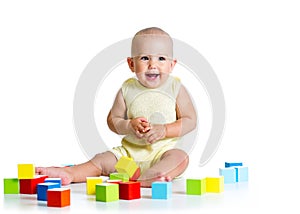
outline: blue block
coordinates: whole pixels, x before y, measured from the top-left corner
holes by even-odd
[[[236,181],[236,169],[233,167],[227,167],[225,168],[219,168],[219,174],[220,176],[224,176],[224,184],[233,183],[237,182]]]
[[[152,185],[152,199],[167,199],[171,198],[172,192],[172,182],[153,182]]]
[[[62,184],[61,178],[46,178],[44,181],[44,183],[49,183],[47,182],[54,183],[58,183],[60,188]]]
[[[243,166],[243,163],[241,162],[225,162],[225,168],[228,167],[241,166]]]
[[[57,183],[52,183],[48,182],[46,183],[39,183],[37,186],[37,200],[43,201],[47,201],[47,190],[50,189],[56,188],[60,188],[60,185]]]
[[[248,167],[244,166],[237,166],[236,168],[235,166],[236,174],[236,181],[239,182],[243,182],[248,181]]]

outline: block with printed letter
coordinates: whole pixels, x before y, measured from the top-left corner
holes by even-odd
[[[4,178],[3,182],[4,186],[4,194],[19,194],[19,179],[17,178]]]
[[[86,193],[89,195],[95,195],[96,191],[96,184],[104,183],[103,182],[103,181],[101,177],[86,177]]]
[[[36,175],[35,178],[29,179],[21,179],[19,180],[20,190],[20,194],[36,194],[37,192],[37,186],[39,183],[43,183],[44,181],[48,176],[42,175]]]
[[[63,207],[70,206],[70,192],[71,192],[69,188],[55,188],[51,189],[48,189],[47,192],[47,206],[50,207]]]
[[[225,168],[219,168],[219,174],[220,176],[224,176],[224,182],[225,184],[234,183],[236,182],[236,171],[234,167],[227,167]]]
[[[151,186],[152,186],[152,199],[167,199],[171,198],[172,194],[172,182],[162,182],[156,181],[158,182],[153,182]]]
[[[216,177],[206,177],[206,192],[209,193],[220,193],[224,191],[224,176],[218,176]]]
[[[236,182],[243,182],[248,181],[248,167],[246,166],[237,166],[235,167],[236,175]]]
[[[31,179],[35,177],[35,168],[33,164],[18,164],[18,179]]]
[[[103,183],[101,184],[96,184],[96,201],[108,202],[115,201],[119,200],[119,185],[117,184],[107,183]]]
[[[50,189],[56,188],[60,188],[59,184],[58,183],[54,183],[48,182],[46,183],[39,183],[37,186],[37,199],[43,201],[47,201],[47,191]]]
[[[140,183],[138,182],[128,181],[130,182],[120,182],[119,185],[119,199],[130,200],[137,199],[141,198]]]
[[[118,161],[116,165],[115,164],[115,169],[116,169],[118,173],[125,173],[129,175],[129,178],[133,177],[138,169],[139,168],[135,161],[131,158],[124,156],[122,156]]]
[[[206,193],[206,179],[204,178],[200,179],[187,179],[186,182],[186,194],[189,195],[201,195],[205,193]]]

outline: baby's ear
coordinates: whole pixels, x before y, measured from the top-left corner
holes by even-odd
[[[128,56],[127,61],[128,65],[131,71],[134,72],[134,63],[133,58],[129,57]]]

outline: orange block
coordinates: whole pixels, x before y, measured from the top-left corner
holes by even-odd
[[[70,189],[68,188],[55,188],[47,190],[47,206],[50,207],[61,207],[70,206]]]

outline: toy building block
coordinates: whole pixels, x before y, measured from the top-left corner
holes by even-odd
[[[242,166],[243,166],[243,163],[241,162],[225,162],[225,168],[228,167]]]
[[[49,176],[41,175],[39,176],[35,176],[35,178],[31,179],[20,179],[19,182],[20,190],[20,194],[36,194],[37,192],[37,185],[40,183],[44,183],[45,179]]]
[[[139,167],[138,167],[134,174],[132,174],[134,175],[130,177],[129,180],[132,181],[137,181],[140,176],[141,171]]]
[[[33,164],[18,164],[18,179],[31,179],[35,177],[35,168]]]
[[[44,182],[46,183],[49,182],[54,183],[58,183],[60,188],[62,185],[62,179],[60,178],[46,178]]]
[[[117,184],[105,183],[101,183],[103,184],[96,184],[96,201],[108,202],[115,201],[119,200],[119,185]]]
[[[124,173],[128,174],[130,178],[133,177],[133,176],[138,169],[139,168],[138,166],[133,159],[125,156],[122,156],[118,161],[115,166],[115,170],[116,169],[118,173]]]
[[[110,177],[111,180],[122,180],[124,182],[129,181],[129,175],[125,173],[111,173],[109,177]]]
[[[217,177],[206,177],[206,192],[209,193],[220,193],[224,191],[224,176],[219,176]]]
[[[54,189],[49,189],[47,192],[47,206],[50,207],[63,207],[70,206],[70,192],[71,192],[69,188],[52,188]]]
[[[248,181],[248,167],[244,166],[237,166],[236,168],[235,166],[236,176],[236,182],[243,182]]]
[[[189,195],[201,195],[205,193],[206,193],[206,179],[204,178],[202,179],[187,179],[186,182],[186,194]]]
[[[119,199],[130,200],[137,199],[141,198],[140,183],[138,182],[128,181],[130,182],[123,182],[119,183]]]
[[[3,182],[4,186],[4,194],[19,194],[19,182],[18,178],[4,178]]]
[[[39,183],[37,186],[37,200],[43,201],[47,201],[47,191],[50,189],[56,188],[60,188],[59,184],[57,183],[52,183],[48,182],[46,183]]]
[[[167,199],[171,198],[172,192],[172,182],[153,182],[152,185],[152,199]]]
[[[233,167],[228,167],[224,168],[219,168],[219,174],[220,176],[224,176],[224,184],[235,183],[236,181],[236,169]]]
[[[99,184],[103,182],[102,178],[100,177],[86,177],[86,193],[89,195],[95,195],[96,191],[96,184]]]

